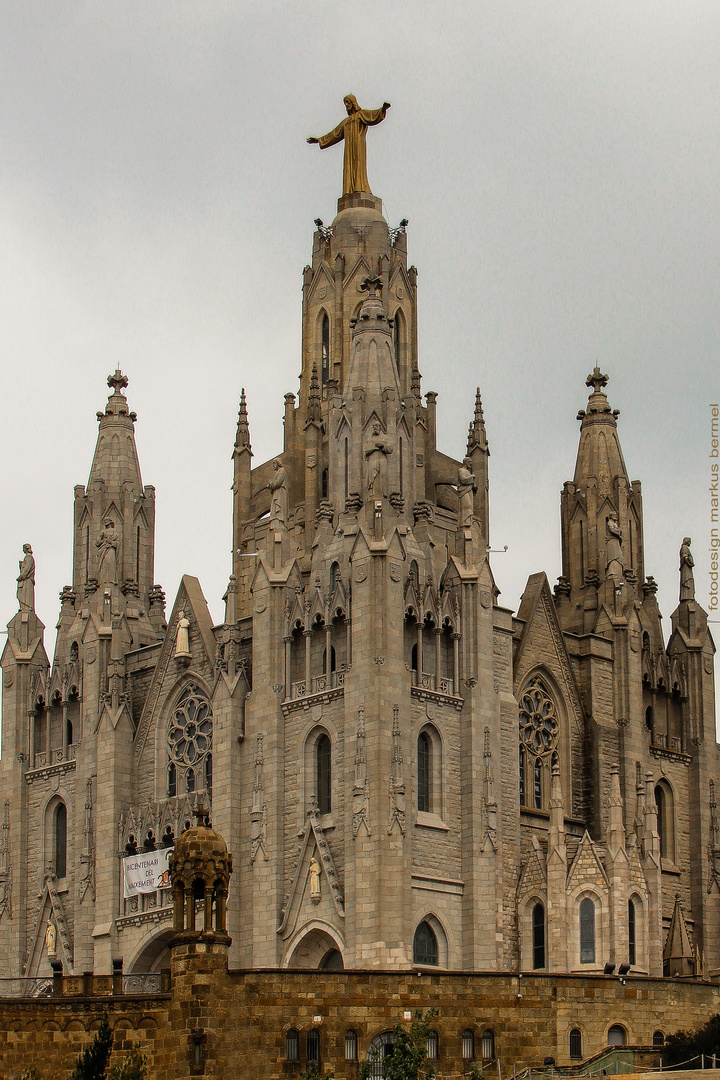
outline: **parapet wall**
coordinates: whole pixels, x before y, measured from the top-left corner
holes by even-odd
[[[468,1073],[470,1063],[463,1058],[462,1033],[469,1028],[474,1032],[478,1060],[484,1030],[492,1030],[503,1077],[526,1066],[540,1066],[545,1056],[554,1056],[558,1066],[571,1064],[568,1035],[573,1028],[582,1032],[582,1058],[592,1057],[606,1046],[611,1025],[623,1026],[629,1046],[651,1047],[654,1033],[696,1027],[720,1009],[720,986],[697,980],[680,981],[634,977],[572,976],[354,971],[330,972],[270,969],[226,972],[221,949],[193,946],[174,950],[171,993],[125,996],[112,993],[112,978],[56,980],[53,998],[0,1000],[0,1078],[16,1077],[23,1067],[35,1066],[44,1080],[66,1077],[105,1013],[116,1035],[115,1051],[121,1053],[134,1043],[148,1055],[150,1080],[170,1080],[195,1074],[218,1080],[266,1080],[297,1075],[307,1066],[307,1034],[315,1028],[319,1031],[322,1072],[332,1071],[338,1080],[357,1080],[357,1064],[345,1060],[345,1035],[349,1029],[357,1033],[358,1058],[363,1061],[372,1038],[421,1009],[437,1008],[438,1076]],[[286,1032],[292,1028],[298,1032],[299,1061],[286,1061]],[[644,1069],[654,1064],[651,1052],[640,1055]]]

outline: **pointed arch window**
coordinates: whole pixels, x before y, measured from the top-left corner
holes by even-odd
[[[545,910],[542,903],[538,903],[533,907],[532,918],[533,950],[533,969],[541,969],[545,967]]]
[[[418,926],[414,935],[413,950],[413,963],[421,965],[438,966],[438,945],[437,938],[432,928],[427,921],[422,921]]]
[[[546,781],[547,772],[557,760],[559,729],[555,706],[546,685],[540,677],[536,675],[521,693],[519,701],[519,775],[520,805],[540,809],[546,807],[549,785]]]
[[[674,813],[673,794],[669,784],[665,780],[661,780],[655,787],[654,792],[657,811],[657,826],[660,842],[660,853],[662,858],[674,862],[675,853],[674,832]]]
[[[183,689],[172,711],[167,729],[168,765],[168,795],[184,789],[188,793],[204,787],[210,795],[212,783],[212,751],[213,721],[212,708],[206,693],[198,685],[190,684]]]
[[[634,901],[631,898],[628,902],[628,961],[633,967],[636,963],[636,914]]]
[[[595,903],[591,898],[586,897],[580,903],[579,912],[580,934],[580,964],[595,964]]]
[[[56,809],[54,817],[54,835],[55,873],[57,878],[65,878],[67,871],[67,810],[64,803],[60,802]]]
[[[431,763],[432,747],[428,733],[424,731],[419,734],[417,747],[418,761],[418,775],[417,779],[418,789],[418,811],[429,813],[431,808]]]
[[[168,797],[172,798],[177,795],[177,771],[175,763],[170,762],[168,769],[168,783],[167,787],[168,791]]]

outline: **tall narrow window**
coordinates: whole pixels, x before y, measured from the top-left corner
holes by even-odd
[[[519,754],[519,797],[520,805],[522,806],[526,805],[526,789],[525,766],[526,759],[525,756],[525,752],[522,747],[520,747]]]
[[[334,593],[340,581],[340,570],[338,562],[333,562],[330,569],[330,589],[331,593]]]
[[[540,759],[536,758],[534,762],[533,773],[533,791],[534,807],[537,809],[542,809],[542,764]]]
[[[195,791],[195,774],[194,769],[189,768],[186,774],[186,792],[191,793]]]
[[[540,969],[545,967],[545,914],[544,907],[540,902],[534,906],[532,914],[533,950],[533,969]]]
[[[493,1059],[495,1055],[494,1032],[490,1029],[484,1029],[482,1036],[482,1057],[486,1060]]]
[[[475,1056],[475,1037],[473,1029],[464,1029],[462,1036],[462,1055],[464,1060],[474,1060]]]
[[[592,899],[586,897],[581,902],[579,911],[580,929],[580,964],[595,963],[595,905]]]
[[[286,1033],[286,1059],[289,1061],[297,1061],[299,1058],[299,1036],[296,1029],[289,1029]]]
[[[171,762],[168,767],[168,797],[175,797],[177,793],[177,772],[175,764]]]
[[[321,499],[328,499],[329,481],[329,472],[327,468],[322,470],[321,477]]]
[[[344,444],[344,491],[345,499],[347,499],[349,494],[349,450],[348,439],[345,437]]]
[[[413,949],[413,963],[432,966],[438,966],[438,945],[436,936],[432,928],[427,922],[423,921],[418,926],[414,936]]]
[[[141,541],[140,526],[137,526],[136,533],[136,580],[139,585],[140,579],[140,563]]]
[[[635,904],[631,898],[628,902],[628,961],[633,967],[636,963],[636,917]]]
[[[345,1034],[345,1059],[349,1061],[357,1061],[358,1057],[358,1045],[357,1032],[354,1030],[348,1030]]]
[[[321,343],[321,376],[322,386],[326,387],[330,374],[330,335],[329,320],[327,314],[324,314],[322,320]]]
[[[398,458],[399,464],[399,486],[401,498],[403,495],[403,440],[401,437],[399,440],[399,454]]]
[[[64,803],[59,803],[55,812],[55,871],[57,878],[65,878],[67,870],[67,811]]]
[[[435,1029],[428,1030],[426,1049],[426,1055],[429,1060],[438,1060],[439,1054],[439,1038],[438,1033]]]
[[[210,797],[212,796],[212,754],[208,754],[205,761],[204,772],[205,770],[205,787],[207,792]]]
[[[430,738],[426,732],[421,732],[418,738],[417,750],[418,756],[418,812],[430,812],[431,800],[431,749]]]
[[[319,814],[329,814],[331,810],[331,746],[330,739],[325,733],[318,738],[316,745],[316,794]]]
[[[582,1058],[582,1034],[580,1029],[575,1028],[570,1031],[569,1042],[569,1054],[570,1058],[577,1059]]]
[[[667,837],[666,834],[666,800],[664,792],[660,785],[656,785],[654,792],[657,811],[657,828],[659,836],[661,858],[666,856]]]
[[[320,1033],[318,1029],[312,1029],[308,1032],[307,1039],[307,1060],[318,1062],[320,1061]]]

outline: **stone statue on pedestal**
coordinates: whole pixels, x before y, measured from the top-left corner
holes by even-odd
[[[24,557],[19,563],[20,574],[17,579],[17,597],[21,612],[34,612],[35,562],[30,544],[26,543],[23,547]]]
[[[117,558],[119,543],[119,535],[115,530],[114,521],[108,518],[103,524],[103,529],[96,541],[96,546],[100,552],[97,576],[99,584],[117,584],[118,580],[117,571]]]
[[[694,560],[690,550],[691,538],[685,537],[683,540],[679,555],[680,559],[680,600],[695,600],[695,588],[693,568],[694,566]]]
[[[473,496],[477,489],[477,479],[472,470],[472,459],[466,456],[458,470],[457,483],[458,507],[458,528],[470,527],[472,521],[474,506]]]
[[[271,493],[271,503],[270,518],[271,522],[280,522],[285,523],[287,518],[287,472],[278,459],[273,462],[274,475],[269,482],[268,487]]]
[[[622,550],[623,534],[615,512],[613,510],[606,519],[606,576],[621,579],[623,575],[623,557]]]
[[[45,938],[46,950],[48,957],[56,957],[56,929],[54,924],[50,921],[48,921]]]
[[[366,133],[368,126],[373,126],[383,121],[391,104],[386,102],[378,109],[372,110],[361,109],[354,95],[348,95],[343,99],[348,116],[329,133],[319,138],[311,137],[307,139],[307,143],[316,143],[323,149],[344,140],[343,195],[361,192],[372,194],[366,172]]]
[[[367,490],[374,498],[380,498],[387,493],[386,472],[386,458],[393,453],[393,448],[388,437],[383,434],[380,423],[376,420],[373,424],[371,432],[365,443],[364,452],[367,463]]]
[[[319,863],[315,857],[310,860],[309,873],[310,893],[311,899],[316,901],[320,899],[321,895],[321,887],[320,882],[321,872],[321,868]]]

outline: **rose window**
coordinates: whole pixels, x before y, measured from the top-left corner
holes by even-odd
[[[557,743],[558,725],[554,706],[541,683],[537,682],[525,691],[520,702],[519,721],[521,742],[532,755],[540,756],[554,749]]]
[[[174,708],[168,731],[168,745],[171,759],[182,765],[195,766],[212,749],[212,712],[209,700],[199,688],[190,685],[183,693]]]

